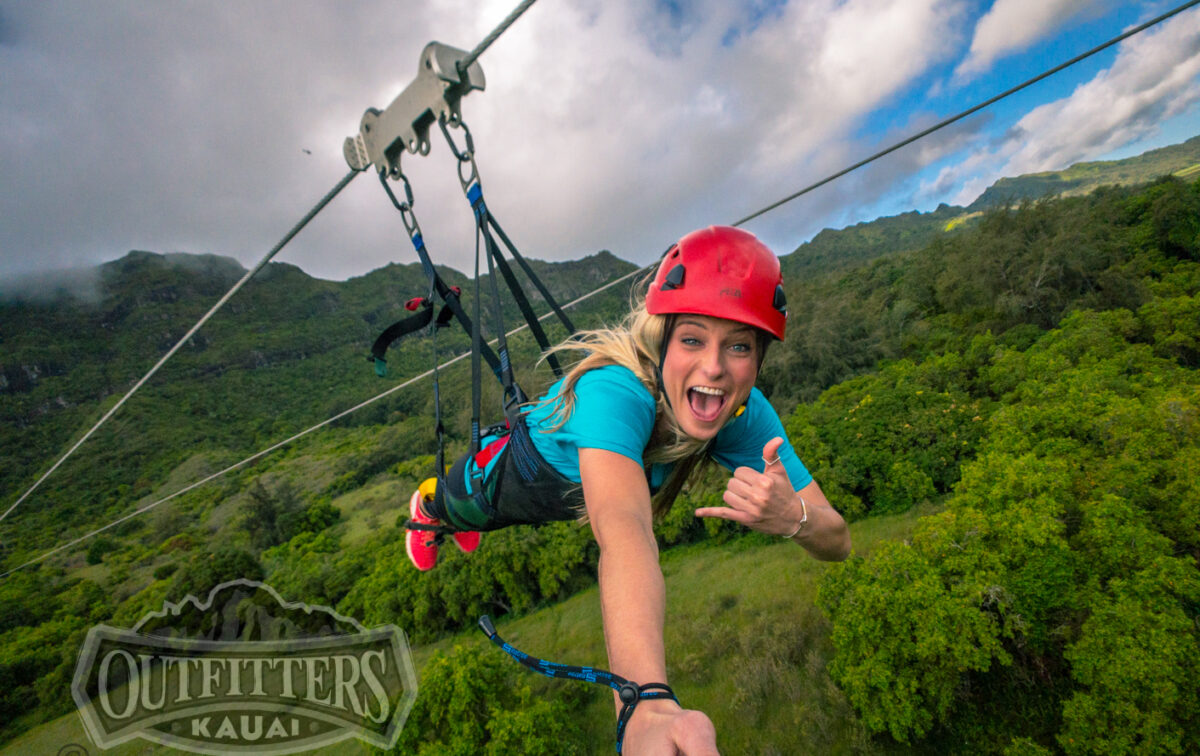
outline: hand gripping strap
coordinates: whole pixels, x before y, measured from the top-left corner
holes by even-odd
[[[647,683],[640,686],[628,680],[619,690],[619,697],[623,704],[618,716],[616,742],[616,752],[621,754],[625,728],[637,705],[641,700],[654,699],[670,699],[678,703],[677,698],[670,687],[663,683]]]

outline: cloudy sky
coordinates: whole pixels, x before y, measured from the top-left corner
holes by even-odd
[[[463,99],[489,205],[525,254],[542,259],[575,259],[603,248],[636,263],[648,263],[673,239],[698,225],[732,222],[909,134],[1012,86],[1182,2],[1118,2],[1114,0],[672,0],[539,0],[481,59],[488,87]],[[415,76],[419,53],[431,39],[470,50],[512,9],[516,0],[323,0],[33,2],[0,0],[0,281],[116,259],[131,249],[221,254],[252,265],[348,170],[341,149],[368,107],[385,107]],[[1076,161],[1128,156],[1200,134],[1200,7],[1168,21],[959,124],[747,224],[782,254],[822,230],[944,202],[966,204],[1000,176],[1062,168]],[[321,278],[344,279],[414,256],[399,219],[373,174],[362,174],[278,258]],[[474,248],[471,216],[440,135],[430,154],[402,159],[416,193],[416,211],[435,259],[467,271]]]

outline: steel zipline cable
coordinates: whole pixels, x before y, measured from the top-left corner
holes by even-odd
[[[1124,40],[1199,4],[1200,0],[1191,0],[1185,3],[1053,68],[981,103],[907,138],[824,179],[767,206],[730,225],[740,226],[813,190],[955,122]],[[113,527],[127,520],[243,466],[308,434],[404,388],[432,375],[434,370],[429,370],[381,393],[359,404],[243,460],[118,519],[24,563],[0,575],[3,579],[23,568],[40,562],[51,556]],[[653,264],[633,271],[567,304],[564,308],[571,307],[616,284],[650,268]],[[492,33],[498,36],[535,0],[526,0]],[[473,62],[493,40],[486,39],[468,57]],[[439,367],[445,367],[466,358],[471,353],[465,352],[443,363]],[[528,327],[523,325],[510,331],[509,336]],[[1,516],[1,521],[28,493]],[[281,247],[299,228],[299,226],[277,247]],[[538,320],[548,319],[554,313],[547,313]],[[71,449],[72,452],[85,440],[86,436]],[[219,302],[218,307],[231,295],[232,291]],[[352,175],[344,178],[342,186],[351,179]],[[339,186],[327,198],[341,190]],[[55,469],[51,468],[42,481]],[[115,406],[104,419],[113,413]],[[249,279],[251,272],[243,280]]]
[[[103,526],[56,547],[1,574],[0,578],[5,578],[26,567],[31,566],[131,519],[147,512],[173,499],[247,465],[319,429],[329,425],[396,392],[432,376],[435,369],[430,369],[382,392],[325,420],[221,470],[194,482],[162,498],[141,507]],[[563,305],[562,309],[568,309],[646,270],[639,267]],[[443,369],[470,356],[471,352],[466,351],[442,363],[436,369]],[[506,336],[511,336],[529,328],[527,323],[507,331]],[[551,311],[539,317],[538,321],[550,319],[555,313]]]
[[[460,74],[468,69],[488,47],[514,23],[536,0],[523,0],[516,8],[461,61],[457,65]]]
[[[1,522],[26,499],[47,479],[121,407],[136,392],[180,349],[185,345],[206,322],[222,307],[355,178],[359,171],[351,171],[344,177],[250,270],[197,321],[189,330],[144,376],[79,439],[25,492],[6,510],[0,516]],[[524,0],[459,63],[460,71],[464,71],[520,17],[536,0]]]
[[[352,171],[344,177],[297,223],[291,228],[277,244],[198,320],[176,344],[112,407],[52,466],[0,516],[0,522],[4,519],[29,496],[52,474],[85,442],[136,392],[222,307],[329,203],[352,181],[358,172]]]

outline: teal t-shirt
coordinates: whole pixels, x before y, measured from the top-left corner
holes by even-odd
[[[651,393],[627,367],[607,366],[585,372],[576,384],[574,411],[561,427],[551,430],[558,418],[553,416],[558,405],[552,400],[560,393],[562,381],[555,383],[528,414],[526,420],[534,446],[546,461],[572,482],[580,482],[578,449],[583,448],[604,449],[626,456],[644,467],[643,452],[652,432],[656,415],[655,401]],[[731,471],[740,466],[763,470],[762,450],[766,442],[776,437],[784,438],[779,454],[794,488],[800,490],[812,481],[812,477],[790,444],[777,413],[758,389],[752,388],[746,410],[718,432],[710,453],[719,464]],[[656,464],[651,468],[650,485],[654,491],[665,481],[672,466]]]

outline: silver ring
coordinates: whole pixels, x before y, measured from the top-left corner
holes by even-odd
[[[769,466],[773,464],[780,463],[780,458],[778,455],[773,459],[769,460],[764,457],[762,458],[765,466]]]

